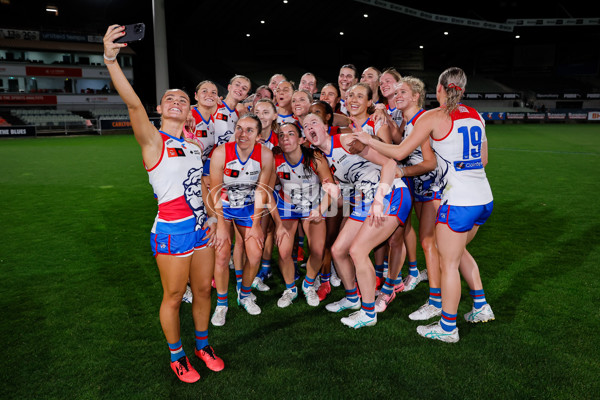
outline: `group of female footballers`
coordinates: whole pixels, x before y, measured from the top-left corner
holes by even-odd
[[[177,89],[166,90],[156,111],[161,115],[161,129],[156,129],[115,58],[125,44],[114,42],[125,33],[122,26],[112,25],[104,36],[104,59],[116,90],[127,105],[133,130],[158,203],[158,211],[150,236],[163,288],[160,321],[171,355],[171,367],[181,381],[194,383],[201,377],[191,364],[181,344],[179,309],[187,288],[191,299],[196,341],[195,355],[212,371],[222,371],[224,363],[208,342],[208,326],[224,326],[229,306],[228,296],[230,263],[235,267],[237,303],[251,315],[262,313],[252,288],[266,292],[271,275],[270,260],[275,244],[278,250],[278,265],[286,287],[276,305],[289,307],[298,296],[296,256],[304,249],[295,236],[306,237],[309,251],[300,288],[309,306],[318,306],[331,292],[332,276],[338,275],[345,289],[345,296],[324,306],[329,312],[353,311],[340,321],[353,329],[374,325],[399,292],[413,290],[422,280],[429,280],[429,299],[408,318],[423,321],[438,317],[439,321],[416,328],[421,336],[446,342],[458,342],[457,311],[461,293],[460,274],[468,281],[474,306],[464,317],[469,322],[487,322],[495,317],[486,301],[476,261],[465,248],[492,212],[493,198],[484,170],[487,160],[487,142],[483,120],[475,110],[460,103],[467,81],[461,68],[449,68],[440,75],[435,93],[440,107],[424,111],[425,84],[415,77],[402,77],[393,68],[382,72],[373,67],[365,69],[360,80],[355,66],[343,65],[336,84],[325,84],[316,101],[316,76],[305,73],[299,89],[279,73],[249,96],[251,81],[240,74],[231,78],[225,98],[220,100],[215,83],[206,80],[196,86],[194,106],[185,92]],[[418,235],[425,257],[427,269],[419,272],[416,263],[417,235],[410,220],[413,207],[420,224]],[[216,288],[217,303],[211,318],[211,290]],[[400,271],[406,258],[410,266],[404,281]]]

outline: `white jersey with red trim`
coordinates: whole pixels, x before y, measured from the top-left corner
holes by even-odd
[[[298,119],[292,114],[285,115],[279,114],[278,113],[277,122],[280,126],[281,125],[285,123],[291,123],[298,124]]]
[[[240,208],[254,203],[254,194],[262,167],[262,153],[263,145],[256,143],[252,152],[246,161],[242,162],[237,154],[237,142],[229,142],[225,144],[225,158],[223,182],[223,186],[221,198],[225,206],[233,208]]]
[[[201,177],[203,168],[202,153],[199,147],[195,144],[187,142],[182,138],[175,138],[160,130],[163,145],[162,154],[157,164],[151,168],[147,168],[150,183],[158,203],[158,211],[151,233],[183,234],[202,229],[207,217],[202,197]]]
[[[485,205],[493,201],[492,193],[484,168],[481,156],[481,147],[483,142],[487,141],[484,122],[477,111],[470,107],[460,104],[457,109],[450,114],[452,121],[452,127],[445,137],[432,141],[432,146],[436,153],[438,164],[447,169],[447,173],[443,183],[442,204],[461,206]]]
[[[375,136],[376,134],[375,124],[374,121],[369,118],[367,118],[367,120],[361,125],[361,129],[365,132],[369,133],[370,135]],[[356,128],[356,124],[352,123],[352,128]]]
[[[420,164],[423,160],[421,147],[420,145],[405,159],[400,163],[404,166],[410,166]],[[403,134],[403,140],[407,138],[411,133],[417,120],[422,116],[425,110],[421,109],[411,119],[411,120],[406,123]]]
[[[346,105],[346,101],[343,99],[341,99],[339,105],[340,103],[339,111],[345,115],[348,116],[349,114]]]
[[[236,124],[239,118],[239,115],[236,109],[230,109],[227,104],[223,101],[217,108],[213,116],[215,129],[215,146],[219,146],[230,141],[233,136]]]
[[[415,194],[422,195],[430,191],[436,192],[440,190],[445,176],[447,172],[447,168],[437,164],[435,169],[422,175],[413,177],[414,187]],[[423,162],[423,158],[421,146],[419,146],[404,160],[400,164],[404,166],[409,166],[416,165]],[[403,140],[407,138],[411,133],[417,120],[425,113],[425,110],[421,109],[408,121],[406,122],[403,135]],[[433,140],[429,139],[431,144]]]
[[[309,212],[318,204],[321,197],[321,187],[320,180],[313,165],[308,170],[304,164],[304,154],[297,164],[293,165],[288,162],[284,154],[278,154],[274,156],[277,176],[282,187],[278,192],[279,197],[286,202],[295,206],[295,211],[300,212]]]
[[[271,131],[270,134],[269,138],[265,139],[261,139],[261,143],[271,150],[274,148],[272,147],[278,146],[279,143],[277,134],[273,131]]]
[[[354,187],[356,194],[360,193],[363,202],[372,202],[380,182],[381,166],[373,163],[356,154],[352,154],[345,150],[341,142],[342,135],[336,135],[331,137],[331,149],[329,153],[325,155],[331,170],[332,174],[342,185],[349,184]],[[397,187],[405,186],[400,178],[394,181]]]
[[[191,140],[198,144],[202,151],[203,161],[206,161],[215,145],[215,123],[212,115],[209,116],[208,120],[205,120],[197,107],[192,107],[192,114],[195,120],[194,131],[192,132],[185,132],[185,138]]]

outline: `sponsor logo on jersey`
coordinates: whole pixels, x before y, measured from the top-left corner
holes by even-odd
[[[204,138],[208,137],[208,133],[207,130],[197,130],[196,132],[196,136],[199,137]]]
[[[454,163],[454,167],[456,171],[470,170],[481,169],[483,168],[483,164],[481,160],[482,159],[474,159],[476,160],[464,161],[455,161]]]
[[[167,148],[168,157],[185,157],[185,152],[180,148]]]
[[[228,120],[228,116],[224,115],[225,114],[218,113],[215,118],[217,120],[221,120],[226,122]]]
[[[241,173],[237,170],[235,170],[228,168],[227,167],[224,171],[224,174],[227,176],[233,177],[234,178],[239,177],[239,173]]]
[[[279,178],[282,179],[290,180],[291,178],[290,174],[289,172],[285,172],[279,171],[278,174]]]

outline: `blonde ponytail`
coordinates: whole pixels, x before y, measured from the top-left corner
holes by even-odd
[[[463,70],[457,67],[452,67],[445,70],[440,76],[438,82],[444,89],[447,95],[445,107],[446,113],[450,114],[457,108],[466,88],[467,80],[466,75]]]

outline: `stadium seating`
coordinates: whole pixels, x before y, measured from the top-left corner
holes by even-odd
[[[24,122],[24,123],[38,126],[55,127],[53,126],[59,127],[81,125],[85,125],[85,120],[84,118],[69,111],[62,110],[42,109],[24,109],[20,110],[12,110],[11,114]]]
[[[114,119],[128,119],[129,115],[127,109],[123,108],[108,108],[106,109],[99,109],[91,111],[92,116],[97,119],[101,118]]]

